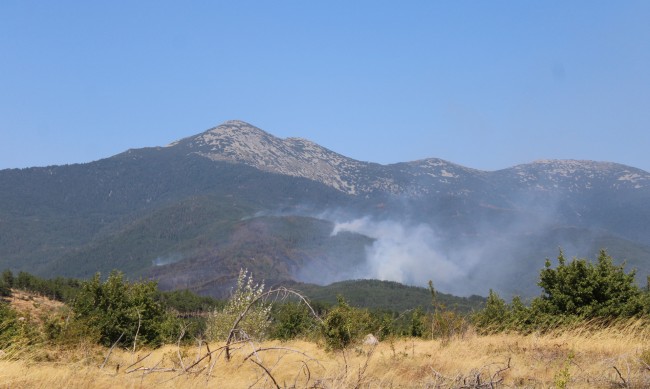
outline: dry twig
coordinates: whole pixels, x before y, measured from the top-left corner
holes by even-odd
[[[140,358],[135,362],[125,368],[125,370],[127,370],[137,364],[141,362],[145,359],[149,357],[152,353],[152,352],[147,353],[144,357]]]
[[[622,382],[623,387],[628,388],[629,388],[629,384],[628,383],[622,375],[618,368],[616,366],[612,366],[612,367],[617,373]]]
[[[100,370],[104,368],[114,348],[122,338],[124,336],[124,332],[122,332],[120,336],[118,338],[113,344],[109,350],[106,356],[104,361],[100,367]]]

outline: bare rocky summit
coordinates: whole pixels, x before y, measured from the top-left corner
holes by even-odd
[[[642,170],[615,163],[571,160],[542,160],[492,172],[473,169],[435,158],[387,165],[358,161],[344,156],[305,139],[297,138],[280,139],[245,122],[233,120],[226,122],[203,133],[174,143],[170,146],[184,148],[188,152],[213,160],[247,165],[263,171],[313,180],[350,195],[361,195],[371,193],[382,193],[417,196],[448,191],[459,194],[475,190],[477,186],[490,186],[490,181],[508,180],[509,184],[517,187],[543,191],[567,190],[572,191],[586,190],[604,185],[614,188],[647,189],[650,183],[650,174]],[[453,188],[460,182],[471,186],[458,191]]]

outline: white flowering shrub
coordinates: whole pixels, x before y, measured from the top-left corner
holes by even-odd
[[[228,338],[230,330],[237,319],[248,307],[264,293],[264,283],[259,284],[255,283],[250,273],[246,269],[241,269],[238,277],[236,289],[222,310],[215,310],[208,319],[207,334],[208,339],[224,341]],[[261,300],[256,302],[249,308],[244,317],[235,329],[235,337],[239,339],[244,339],[248,338],[256,340],[261,340],[266,337],[270,323],[270,318],[271,304]]]

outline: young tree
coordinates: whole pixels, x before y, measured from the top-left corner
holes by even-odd
[[[601,250],[596,264],[591,263],[584,259],[575,259],[567,264],[562,251],[558,257],[558,268],[552,269],[550,261],[546,261],[545,268],[541,271],[539,285],[543,290],[541,301],[537,306],[546,313],[553,314],[578,316],[582,318],[612,318],[624,316],[632,316],[640,312],[642,308],[640,296],[641,292],[634,280],[635,272],[625,273],[623,266],[615,266],[611,257],[607,255],[606,250]]]
[[[488,332],[495,331],[502,331],[506,329],[507,324],[510,319],[510,310],[507,304],[497,293],[490,289],[485,308],[477,313],[473,316],[473,321],[475,325],[483,330],[487,330]]]
[[[265,338],[270,324],[270,318],[271,304],[259,301],[249,308],[249,305],[260,298],[264,293],[264,283],[259,284],[255,284],[252,276],[246,269],[241,269],[237,281],[237,287],[223,309],[215,310],[210,316],[208,320],[207,337],[214,340],[225,340],[229,338],[231,330],[238,317],[246,311],[246,314],[235,329],[239,334],[252,339],[261,340]]]
[[[12,271],[8,269],[2,273],[2,278],[0,278],[0,297],[4,297],[11,296],[11,289],[14,285],[14,277]]]
[[[7,287],[10,288],[14,287],[15,279],[13,274],[11,270],[10,269],[6,269],[2,274],[2,280]]]

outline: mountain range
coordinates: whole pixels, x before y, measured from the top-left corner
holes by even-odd
[[[431,279],[439,290],[462,295],[485,294],[491,288],[505,295],[538,295],[536,280],[545,258],[556,256],[560,247],[570,256],[592,257],[603,247],[615,259],[637,269],[640,282],[650,273],[650,173],[617,163],[568,160],[543,160],[495,171],[481,171],[434,158],[387,165],[353,160],[302,138],[280,139],[242,121],[229,121],[203,132],[162,147],[135,149],[93,163],[0,170],[0,268],[29,271],[38,275],[84,277],[118,268],[131,277],[155,278],[163,288],[188,288],[218,297],[227,292],[240,268],[247,268],[268,283],[299,282],[322,284],[349,279],[376,278],[423,286]]]

